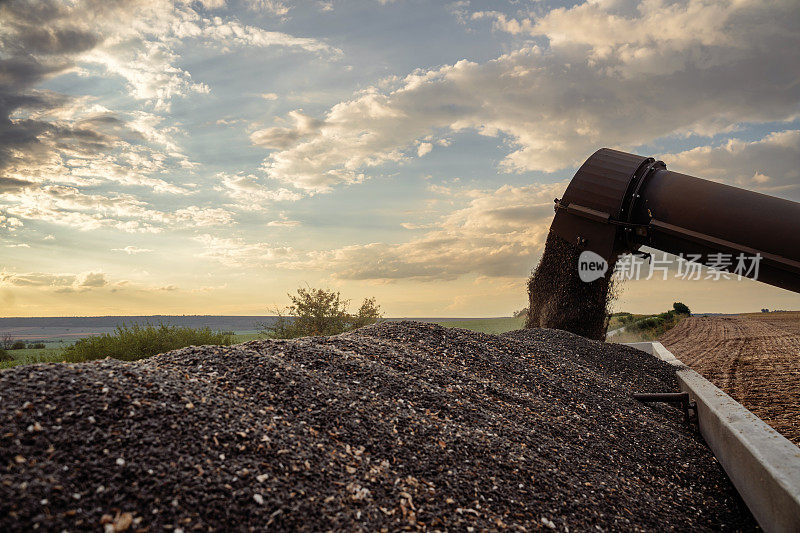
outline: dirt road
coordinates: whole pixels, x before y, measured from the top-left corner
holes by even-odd
[[[688,318],[666,333],[660,340],[676,356],[726,392],[793,442],[800,445],[800,312],[789,312]]]

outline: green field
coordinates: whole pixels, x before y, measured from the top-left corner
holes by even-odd
[[[232,338],[234,344],[238,344],[254,340],[260,339],[264,339],[264,336],[256,332],[243,332],[239,333],[235,333]]]
[[[6,352],[14,358],[12,361],[4,361],[0,362],[0,369],[20,365],[53,362],[63,362],[63,348],[68,344],[61,342],[47,342],[48,347],[41,349],[29,349],[9,350]],[[253,340],[259,338],[259,334],[254,332],[242,332],[233,335],[233,342],[237,344]]]
[[[438,324],[447,327],[460,328],[490,334],[498,334],[523,328],[525,317],[503,317],[501,318],[471,319],[467,320],[450,320],[434,321]]]
[[[14,358],[12,361],[6,361],[0,362],[0,368],[6,368],[22,364],[32,364],[46,362],[60,362],[62,348],[45,348],[43,349],[30,349],[8,350],[7,353]]]

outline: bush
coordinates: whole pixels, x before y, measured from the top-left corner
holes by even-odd
[[[196,329],[185,327],[170,326],[161,324],[157,327],[149,324],[142,326],[136,324],[130,327],[123,324],[117,327],[115,333],[81,339],[63,350],[64,360],[68,362],[78,362],[101,359],[108,357],[127,361],[136,360],[192,345],[230,345],[232,341],[232,332],[214,332],[208,327]]]
[[[615,315],[611,315],[618,317],[619,324],[625,326],[631,323],[635,320],[634,316],[630,313],[622,312]]]
[[[673,310],[665,312],[635,321],[626,326],[626,331],[632,333],[640,333],[648,337],[657,338],[676,325],[685,314],[676,312]]]
[[[377,322],[382,316],[379,307],[374,298],[366,298],[355,315],[347,312],[349,300],[342,300],[340,292],[322,289],[299,288],[296,295],[288,294],[291,304],[284,311],[276,310],[278,317],[273,324],[262,325],[262,333],[271,338],[285,339],[309,336],[322,336],[335,335]]]
[[[45,349],[46,347],[47,346],[43,343],[31,343],[27,345],[28,349]]]
[[[10,348],[12,350],[16,350],[25,349],[26,345],[24,341],[18,340],[14,342],[13,342]]]
[[[681,314],[689,315],[692,313],[691,312],[688,306],[687,306],[681,302],[676,302],[674,303],[673,304],[673,308],[676,313]]]
[[[0,362],[12,361],[13,360],[13,356],[6,351],[5,349],[1,348],[0,349]]]

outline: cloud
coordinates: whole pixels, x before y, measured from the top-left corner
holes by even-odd
[[[216,286],[203,286],[196,288],[190,289],[189,293],[207,293],[227,288],[228,284],[226,283]]]
[[[38,8],[31,2],[7,3],[0,12],[0,16],[14,31],[5,32],[7,40],[22,44],[19,49],[53,55],[61,60],[52,67],[60,70],[73,69],[78,65],[96,65],[127,80],[133,97],[151,102],[157,109],[166,109],[172,97],[209,92],[209,86],[193,81],[189,72],[177,66],[180,57],[176,50],[178,45],[191,40],[226,50],[235,46],[296,48],[307,52],[337,55],[339,51],[315,39],[295,37],[281,32],[268,31],[241,23],[235,19],[224,19],[218,16],[208,17],[192,8],[192,2],[163,0],[126,0],[104,4],[101,9],[94,0],[84,0],[71,3],[44,2],[45,8]],[[265,0],[258,2],[262,8],[279,15],[285,14],[288,10],[280,1]],[[205,8],[221,7],[219,2],[206,3]],[[90,27],[81,21],[92,21]]]
[[[299,250],[261,242],[249,243],[241,239],[229,239],[204,235],[196,239],[206,249],[198,256],[218,261],[231,267],[250,268],[268,268],[326,272],[339,279],[384,280],[414,279],[423,281],[450,280],[466,275],[494,277],[520,277],[528,274],[542,248],[553,214],[553,198],[562,194],[567,182],[546,185],[540,184],[520,187],[504,186],[494,191],[462,191],[456,195],[469,201],[467,206],[444,216],[434,224],[418,227],[430,229],[419,237],[400,244],[374,243],[347,246],[330,250]]]
[[[242,119],[219,119],[214,122],[215,125],[220,125],[229,126],[238,124],[244,122],[244,120]]]
[[[154,213],[150,213],[141,202],[132,196],[119,194],[114,196],[90,195],[82,194],[77,188],[52,185],[31,189],[26,189],[19,193],[5,195],[1,200],[7,204],[6,211],[22,219],[36,220],[65,225],[81,230],[91,230],[106,226],[113,227],[125,231],[160,231],[152,224]]]
[[[144,112],[135,112],[126,118],[94,104],[91,98],[77,98],[35,88],[37,84],[62,73],[76,71],[79,61],[94,50],[108,43],[108,37],[102,34],[105,10],[97,10],[98,26],[90,28],[82,22],[87,17],[79,15],[81,9],[93,9],[84,3],[45,2],[4,2],[0,6],[0,48],[4,51],[0,64],[0,186],[3,194],[0,201],[19,218],[36,218],[35,213],[43,214],[45,218],[60,218],[58,213],[48,212],[54,201],[36,207],[35,202],[24,203],[34,197],[58,197],[63,190],[54,185],[93,186],[106,182],[145,187],[160,192],[185,194],[185,189],[152,176],[174,163],[180,166],[185,163],[185,156],[175,153],[176,147],[155,135],[148,138],[147,122],[152,126],[159,120]],[[169,154],[153,148],[148,142],[160,142]],[[63,218],[79,218],[88,223],[86,216],[63,214]],[[22,198],[24,205],[10,205]],[[131,4],[120,1],[119,6]]]
[[[553,198],[562,194],[567,182],[559,182],[554,184],[517,187],[507,185],[490,192],[470,191],[466,196],[474,197],[467,206],[442,217],[434,229],[417,238],[401,244],[376,243],[348,246],[335,250],[310,253],[310,260],[291,265],[296,268],[316,268],[332,272],[333,276],[340,279],[371,280],[417,279],[422,281],[451,280],[467,274],[490,277],[523,277],[529,273],[542,249],[553,214]]]
[[[248,3],[249,7],[254,10],[267,12],[274,16],[280,17],[285,19],[291,8],[282,2],[277,0],[249,0]]]
[[[224,7],[226,3],[226,0],[198,0],[203,6],[205,9],[212,10]]]
[[[7,148],[8,156],[0,165],[0,185],[3,189],[29,187],[46,182],[82,186],[94,186],[106,183],[114,183],[134,187],[144,187],[159,193],[185,195],[189,193],[188,189],[153,176],[167,171],[191,166],[186,157],[179,153],[173,142],[163,137],[176,132],[173,128],[162,128],[156,133],[161,118],[142,112],[135,112],[123,117],[119,114],[78,111],[84,102],[71,101],[63,106],[53,107],[33,115],[26,122],[43,124],[41,133],[26,145],[14,147],[10,144],[0,145],[0,152]],[[15,126],[11,130],[17,133]]]
[[[70,2],[21,0],[0,3],[0,201],[0,206],[17,220],[27,218],[76,225],[80,230],[109,225],[127,231],[154,231],[157,225],[188,222],[191,227],[231,223],[230,215],[219,209],[184,207],[171,214],[156,211],[124,194],[97,195],[97,187],[111,183],[146,189],[158,194],[189,195],[193,190],[165,178],[197,166],[183,154],[176,140],[185,133],[177,125],[164,125],[162,115],[174,99],[209,92],[209,87],[193,78],[181,65],[180,49],[186,46],[203,46],[224,53],[236,47],[264,48],[273,47],[333,57],[342,53],[321,41],[249,26],[235,19],[208,15],[206,10],[221,7],[223,2],[208,0],[201,4],[184,0],[122,0],[110,3],[85,0]],[[111,111],[98,103],[97,97],[74,97],[39,88],[43,82],[68,72],[83,77],[121,79],[127,86],[126,96],[141,101],[133,111]],[[107,200],[120,199],[121,219],[137,211],[144,216],[139,220],[117,220]],[[286,8],[280,2],[264,1],[262,6],[279,14]],[[71,209],[66,204],[80,203],[80,209]]]
[[[483,64],[464,60],[431,70],[420,69],[406,76],[363,91],[338,104],[316,119],[296,111],[284,124],[253,133],[252,142],[271,150],[262,166],[269,177],[306,190],[325,191],[336,185],[361,182],[371,168],[390,163],[399,163],[417,155],[421,140],[467,130],[503,139],[510,148],[499,169],[509,172],[538,171],[552,172],[577,165],[601,145],[630,149],[665,137],[691,134],[710,135],[735,130],[739,124],[792,120],[798,117],[800,66],[793,51],[800,47],[800,12],[793,1],[758,2],[754,0],[707,2],[696,0],[674,3],[657,0],[634,5],[593,2],[547,11],[527,32],[548,45],[529,44]]]
[[[123,248],[115,248],[111,251],[119,251],[124,252],[129,255],[139,254],[152,252],[154,250],[144,248],[140,248],[135,246],[130,245]]]
[[[294,220],[290,220],[284,212],[279,215],[279,220],[274,220],[267,223],[267,227],[296,227],[301,225],[301,222]]]
[[[84,231],[107,227],[130,233],[160,233],[165,227],[180,228],[195,228],[216,225],[229,225],[234,223],[232,214],[223,208],[207,208],[196,206],[181,208],[172,213],[151,208],[148,204],[129,194],[117,193],[109,195],[82,193],[78,188],[58,185],[44,185],[37,188],[26,188],[19,192],[6,194],[0,199],[0,203],[6,203],[5,212],[17,219],[26,219],[43,221],[67,226]]]
[[[267,243],[246,243],[242,238],[226,238],[216,237],[209,234],[203,234],[194,239],[206,249],[199,253],[198,257],[211,259],[232,267],[258,267],[263,265],[292,260],[296,258],[296,252],[290,247],[274,246]]]
[[[786,130],[771,133],[759,140],[751,141],[731,139],[720,145],[699,147],[679,153],[660,156],[667,164],[670,169],[709,179],[716,179],[740,186],[775,195],[790,196],[800,200],[800,168],[797,164],[800,160],[800,130]]]
[[[108,293],[116,293],[127,290],[142,293],[158,293],[179,291],[179,287],[173,284],[154,284],[150,285],[133,283],[128,280],[111,280],[103,271],[85,271],[77,274],[71,273],[50,273],[40,272],[18,273],[0,270],[0,288],[9,287],[62,294],[85,293],[92,291],[100,291]]]
[[[79,276],[76,280],[80,287],[93,288],[103,287],[108,283],[106,279],[105,274],[101,272],[89,272]]]
[[[537,31],[535,24],[528,18],[518,20],[518,19],[509,18],[506,14],[496,11],[480,11],[472,13],[470,19],[475,20],[488,19],[493,21],[492,29],[494,30],[509,33],[514,35],[525,34],[535,35]]]
[[[223,50],[228,50],[232,46],[255,47],[259,48],[274,47],[294,48],[313,53],[323,54],[330,57],[338,57],[342,55],[342,51],[314,38],[297,37],[281,32],[269,31],[253,26],[244,25],[235,20],[223,20],[217,16],[212,19],[203,19],[200,23],[202,27],[195,31],[188,32],[184,37],[202,37],[222,47]]]
[[[19,228],[23,226],[22,221],[15,217],[9,217],[0,212],[0,227],[12,232]]]
[[[72,285],[76,281],[76,276],[71,274],[49,274],[36,272],[20,274],[15,274],[4,271],[0,271],[0,284],[6,285],[23,286],[33,286],[37,287],[46,286],[54,286],[58,287]]]
[[[8,286],[42,288],[54,289],[59,292],[86,291],[104,287],[109,284],[104,272],[94,271],[89,271],[78,274],[56,274],[36,272],[18,274],[0,270],[0,286]]]
[[[4,177],[0,177],[0,193],[15,192],[20,190],[26,187],[33,185],[33,182],[28,181],[14,178]]]
[[[204,227],[220,225],[230,225],[234,223],[232,215],[229,211],[221,208],[203,208],[196,206],[189,206],[189,207],[177,210],[174,214],[174,221],[178,224],[186,224],[191,227],[199,228]]]
[[[415,223],[405,222],[400,225],[405,229],[412,230],[429,229],[433,227],[433,224],[421,224]]]
[[[283,149],[287,148],[296,142],[318,132],[323,122],[303,114],[301,110],[295,110],[288,114],[289,121],[292,125],[285,127],[273,127],[254,131],[250,136],[252,143],[267,148],[272,148]]]
[[[303,197],[303,193],[283,188],[271,188],[261,183],[257,177],[251,174],[245,175],[240,174],[236,175],[222,173],[217,175],[220,184],[214,189],[225,194],[236,202],[235,206],[239,209],[247,211],[257,211],[265,209],[266,205],[275,202],[296,201]]]

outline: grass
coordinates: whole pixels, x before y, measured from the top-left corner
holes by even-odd
[[[627,313],[619,313],[618,320],[615,327],[609,326],[610,331],[624,326],[624,331],[611,336],[608,340],[617,343],[640,342],[654,341],[676,325],[684,318],[689,315],[677,313],[671,310],[663,313],[652,315],[634,315]]]
[[[626,331],[613,336],[613,342],[632,342],[654,340],[673,327],[685,316],[671,311],[654,315],[646,315],[626,313],[615,313],[611,318],[609,325],[609,331],[620,328],[625,327]],[[524,317],[506,317],[502,318],[494,318],[467,320],[443,320],[434,322],[445,327],[461,328],[489,334],[498,334],[519,329],[524,326]]]
[[[229,332],[213,332],[209,327],[195,329],[187,327],[170,326],[163,324],[157,325],[127,325],[117,326],[115,333],[83,338],[63,350],[64,360],[68,362],[82,362],[110,357],[121,360],[131,361],[140,359],[191,345],[231,345],[233,334]]]
[[[619,313],[615,313],[611,315],[609,323],[608,330],[611,331],[618,329],[625,326],[633,321],[641,319],[653,315],[633,314],[625,312],[621,312]]]
[[[525,317],[504,317],[502,318],[492,318],[464,320],[447,320],[434,322],[445,327],[449,327],[460,328],[490,334],[498,334],[520,329],[524,326]]]
[[[7,353],[12,356],[13,360],[0,362],[0,369],[25,364],[31,364],[49,362],[59,362],[63,361],[63,348],[45,348],[43,349],[29,349],[11,350]]]
[[[88,337],[78,341],[76,344],[83,343],[81,349],[84,355],[79,356],[62,342],[47,342],[47,347],[43,349],[29,349],[11,350],[7,352],[13,359],[9,361],[0,361],[0,369],[21,365],[54,362],[77,362],[103,358],[107,355],[113,357],[113,350],[107,352],[108,342],[112,343],[116,341],[98,341],[96,337]],[[254,331],[243,331],[235,334],[226,333],[221,336],[211,331],[211,336],[205,335],[189,336],[169,345],[166,349],[154,348],[159,349],[158,353],[190,345],[215,344],[236,344],[264,338]],[[91,353],[84,352],[88,346],[92,346]],[[122,350],[130,352],[130,347]],[[106,334],[105,337],[114,337]],[[68,355],[71,351],[72,355]]]
[[[265,337],[261,334],[257,332],[242,332],[238,333],[234,333],[231,338],[233,344],[238,344],[255,340],[263,340]]]

